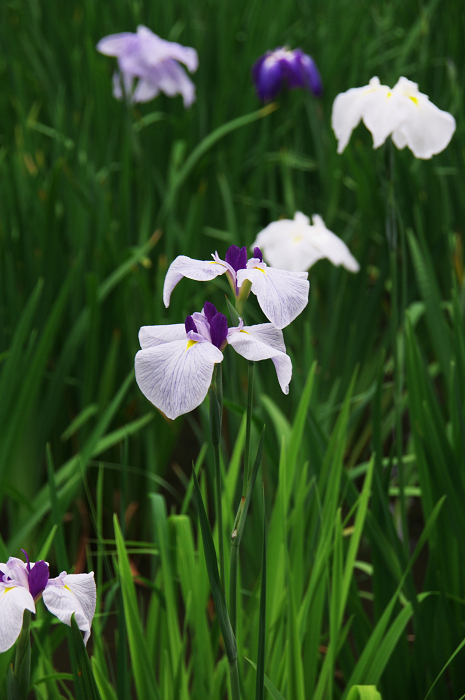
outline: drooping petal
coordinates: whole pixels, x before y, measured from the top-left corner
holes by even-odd
[[[9,578],[16,585],[26,588],[28,591],[28,570],[26,565],[23,560],[15,557],[9,557],[9,558],[6,564],[0,562],[0,572],[5,576],[5,583]]]
[[[244,327],[240,330],[236,329],[230,329],[228,336],[228,343],[241,355],[250,361],[258,361],[271,358],[275,366],[279,383],[283,392],[288,395],[289,389],[289,385],[292,375],[292,363],[285,351],[286,349],[284,344],[282,332],[271,324],[259,324],[254,326]]]
[[[136,380],[142,392],[147,398],[169,418],[174,419],[180,415],[191,411],[203,402],[210,386],[215,363],[223,361],[223,355],[221,351],[209,342],[195,342],[185,339],[161,345],[144,349],[138,352],[135,359]]]
[[[190,47],[186,47],[176,42],[170,42],[162,39],[145,26],[139,25],[137,28],[137,36],[140,41],[141,53],[143,58],[147,64],[154,64],[167,59],[172,59],[184,63],[190,72],[195,72],[198,67],[198,55],[196,50]]]
[[[283,70],[281,65],[274,55],[279,49],[274,52],[269,52],[257,60],[252,69],[252,73],[257,94],[260,100],[264,102],[273,100],[282,88],[284,76]]]
[[[228,271],[228,267],[225,263],[214,261],[200,261],[181,255],[176,258],[171,264],[165,277],[163,293],[163,300],[166,308],[169,306],[172,291],[179,281],[184,277],[199,281],[209,281],[220,275]]]
[[[360,268],[359,264],[343,241],[331,231],[327,229],[321,217],[317,215],[312,216],[313,226],[308,228],[307,235],[307,240],[316,250],[320,252],[322,257],[329,259],[336,266],[342,265],[348,270],[357,274]]]
[[[311,92],[317,97],[320,97],[323,93],[323,85],[321,77],[315,62],[310,55],[302,53],[300,59],[303,71],[305,75],[305,85],[310,88]]]
[[[141,77],[147,82],[157,86],[157,88],[170,97],[180,94],[183,95],[184,107],[189,107],[195,100],[195,86],[183,69],[176,61],[167,59],[155,65],[149,67],[141,73]]]
[[[86,644],[90,635],[91,627],[96,605],[96,587],[93,573],[69,575],[63,572],[58,578],[50,579],[43,593],[43,600],[48,610],[64,623],[70,625],[73,612],[79,629],[84,632],[84,643]]]
[[[379,102],[389,91],[388,86],[381,85],[378,78],[375,77],[370,80],[369,85],[358,88],[351,88],[345,92],[337,95],[333,104],[331,121],[334,132],[338,141],[338,147],[337,152],[342,153],[348,143],[353,130],[368,111],[368,114],[374,113]],[[370,116],[368,118],[370,122]]]
[[[307,304],[309,291],[308,272],[293,272],[269,267],[261,263],[245,270],[239,270],[237,274],[237,281],[239,288],[246,278],[252,283],[251,290],[257,297],[258,302],[265,315],[276,327],[281,329],[288,325],[300,314]]]
[[[407,145],[416,157],[422,159],[429,159],[446,148],[455,132],[456,124],[454,117],[449,113],[440,109],[430,102],[427,96],[411,88],[408,94],[403,94],[405,118],[392,135],[393,141],[400,150]],[[398,85],[403,80],[411,85],[417,85],[405,79],[400,79]]]
[[[185,324],[171,324],[173,325],[145,326],[141,327],[139,333],[139,341],[142,349],[178,340],[185,338],[186,333]]]
[[[380,147],[398,126],[403,122],[407,115],[406,104],[406,100],[401,96],[385,86],[379,86],[382,88],[365,100],[363,112],[363,122],[372,134],[373,138],[373,149]]]
[[[152,100],[158,95],[160,91],[158,85],[155,84],[141,78],[138,80],[137,85],[133,92],[131,92],[131,102],[135,104],[136,103],[144,103]]]
[[[9,649],[15,642],[21,631],[23,620],[23,614],[26,609],[35,614],[35,607],[33,598],[29,591],[25,588],[21,586],[9,586],[8,583],[0,583],[0,653]]]
[[[97,43],[96,48],[102,54],[110,56],[119,56],[127,52],[131,52],[135,50],[138,44],[138,39],[136,34],[131,32],[124,32],[121,33],[110,35],[103,38]]]

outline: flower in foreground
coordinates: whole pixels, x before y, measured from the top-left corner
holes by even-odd
[[[352,255],[344,242],[337,236],[327,229],[321,217],[313,214],[311,226],[308,217],[300,212],[296,212],[293,220],[285,219],[272,222],[258,234],[253,246],[259,246],[264,256],[272,266],[279,264],[282,268],[293,272],[307,270],[316,262],[323,258],[327,258],[336,266],[342,265],[351,272],[358,272],[360,267],[357,261]]]
[[[30,564],[28,556],[24,551],[27,563],[18,558],[10,557],[7,563],[0,563],[0,653],[5,651],[13,645],[20,634],[23,622],[23,614],[26,609],[35,614],[35,602],[42,598],[48,610],[66,624],[70,625],[73,612],[80,631],[84,631],[84,642],[87,643],[96,606],[96,588],[93,573],[69,575],[63,571],[57,578],[49,579],[49,565],[43,560]]]
[[[96,48],[103,54],[117,57],[120,72],[115,73],[113,80],[113,95],[118,99],[123,99],[123,80],[125,94],[131,102],[147,102],[156,97],[160,91],[171,97],[179,94],[183,95],[184,106],[189,107],[195,99],[195,87],[178,62],[184,63],[191,72],[196,72],[198,65],[198,57],[195,49],[163,40],[146,27],[141,25],[137,29],[137,33],[127,32],[106,36],[99,41]],[[134,81],[137,77],[139,82],[133,91]]]
[[[292,373],[292,363],[286,352],[282,332],[269,323],[247,327],[241,322],[238,327],[229,329],[226,317],[217,311],[213,304],[206,302],[201,312],[188,316],[184,324],[161,326],[145,326],[140,329],[139,340],[142,349],[136,354],[135,361],[136,380],[143,394],[170,419],[189,412],[201,404],[205,398],[211,383],[215,364],[222,362],[224,349],[228,343],[241,355],[249,360],[273,359],[281,389],[287,394]]]
[[[378,77],[373,77],[367,86],[351,89],[338,95],[334,101],[332,113],[332,126],[338,141],[338,153],[342,153],[346,146],[353,130],[362,119],[365,125],[373,134],[373,147],[377,148],[384,143],[389,134],[398,149],[402,149],[407,145],[417,158],[428,159],[444,150],[449,143],[456,127],[455,118],[449,113],[441,110],[431,103],[426,95],[419,92],[417,84],[402,76],[392,90],[387,85],[381,85]]]
[[[308,303],[309,285],[307,272],[292,272],[267,266],[258,247],[254,249],[253,257],[247,260],[247,247],[230,246],[223,261],[216,253],[212,255],[213,261],[200,261],[184,256],[178,256],[170,266],[165,278],[163,296],[165,306],[169,307],[171,292],[182,277],[200,281],[209,281],[225,273],[237,298],[241,299],[251,291],[255,294],[262,311],[275,327],[281,329],[287,326],[298,316]]]
[[[279,47],[272,51],[268,51],[256,61],[252,68],[252,75],[258,97],[264,102],[273,100],[281,90],[285,83],[289,89],[302,88],[307,89],[317,96],[321,96],[323,89],[320,74],[313,59],[299,49],[291,50],[284,47]]]

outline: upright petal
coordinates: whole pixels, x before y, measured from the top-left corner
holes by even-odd
[[[111,35],[109,35],[103,38],[97,43],[96,48],[99,52],[105,55],[117,57],[127,52],[131,52],[135,50],[138,44],[137,34],[130,32],[125,32]]]
[[[161,345],[144,349],[138,352],[135,359],[136,380],[143,394],[169,418],[174,419],[180,415],[191,411],[203,402],[210,386],[215,363],[223,361],[223,353],[209,342],[196,342],[186,339]]]
[[[91,627],[96,605],[96,587],[93,573],[69,575],[64,572],[54,579],[50,579],[43,593],[43,600],[48,610],[64,623],[70,625],[73,612],[79,629],[84,632],[84,643],[86,644],[90,635]]]
[[[45,561],[41,560],[32,565],[30,570],[28,584],[30,593],[34,600],[38,598],[46,586],[49,579],[49,566]]]
[[[35,607],[33,598],[27,589],[21,586],[9,586],[8,583],[0,583],[0,653],[9,649],[15,642],[21,631],[23,620],[23,614],[26,609],[35,614]]]
[[[200,261],[181,255],[176,258],[171,264],[165,278],[163,293],[163,300],[166,308],[169,306],[171,293],[174,288],[183,277],[199,281],[210,281],[219,275],[223,274],[228,270],[228,266],[224,263],[215,261]]]
[[[262,265],[238,271],[237,275],[238,287],[247,278],[252,284],[251,290],[257,297],[258,302],[265,315],[276,327],[281,329],[290,324],[302,311],[308,303],[309,285],[307,272],[291,272],[270,267]]]
[[[285,347],[282,332],[271,324],[259,324],[254,326],[244,327],[241,329],[230,329],[228,336],[228,343],[241,355],[250,361],[258,361],[266,359],[272,359],[276,370],[279,383],[283,392],[288,395],[289,389],[289,385],[292,375],[292,363],[285,351]]]

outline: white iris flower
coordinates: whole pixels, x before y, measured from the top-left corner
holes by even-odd
[[[237,328],[228,329],[226,317],[217,311],[213,304],[206,302],[202,311],[187,317],[185,324],[177,324],[165,326],[145,326],[140,329],[139,338],[142,349],[136,354],[135,361],[136,380],[143,394],[171,420],[193,410],[203,402],[210,386],[215,364],[222,362],[224,349],[228,343],[241,355],[249,360],[273,359],[282,391],[287,395],[292,374],[292,363],[286,352],[282,332],[270,323],[247,327],[241,322]]]
[[[254,256],[247,261],[247,251],[245,247],[230,246],[223,261],[216,253],[212,255],[213,261],[200,261],[184,256],[178,256],[169,267],[165,280],[163,294],[164,304],[168,308],[172,291],[182,277],[200,281],[209,281],[222,274],[226,273],[236,296],[240,298],[242,289],[247,289],[247,295],[250,290],[257,296],[258,303],[265,315],[276,328],[282,329],[291,323],[302,311],[308,303],[309,285],[307,272],[292,272],[267,266],[258,247],[254,249]],[[251,283],[251,287],[242,286],[246,280]]]
[[[253,246],[258,246],[271,266],[279,265],[283,269],[293,272],[307,270],[320,259],[327,258],[336,266],[342,265],[350,271],[355,273],[359,271],[359,265],[344,242],[332,232],[327,229],[321,217],[313,214],[311,226],[309,218],[300,212],[296,212],[293,220],[285,219],[272,222],[258,234]]]
[[[15,557],[10,557],[6,563],[0,563],[0,653],[6,651],[13,645],[20,634],[23,622],[23,614],[26,609],[35,614],[35,604],[41,597],[49,611],[67,625],[71,625],[71,617],[73,613],[80,630],[84,632],[84,642],[87,643],[96,606],[96,587],[93,573],[69,575],[65,572],[53,579],[49,579],[49,565],[43,560],[31,564],[26,553],[27,564]]]
[[[392,89],[385,85],[381,85],[378,77],[373,77],[367,86],[351,89],[338,95],[334,101],[332,113],[332,126],[338,141],[338,153],[342,153],[346,146],[353,130],[361,120],[373,135],[373,148],[379,148],[390,134],[397,148],[402,149],[407,145],[417,158],[428,159],[444,150],[449,143],[456,128],[455,118],[449,113],[441,110],[434,105],[425,94],[419,92],[417,84],[402,76]]]

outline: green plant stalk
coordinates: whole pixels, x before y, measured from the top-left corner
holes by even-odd
[[[402,456],[402,403],[403,371],[399,348],[398,328],[403,335],[403,324],[404,306],[399,307],[399,281],[397,261],[397,224],[394,191],[394,156],[393,145],[390,140],[389,149],[389,174],[387,195],[386,234],[389,247],[389,255],[391,282],[392,286],[391,293],[391,339],[393,358],[394,392],[395,430],[395,444],[398,468],[399,494],[402,539],[405,552],[408,557],[408,533],[405,490],[405,471]],[[405,294],[402,294],[402,300],[405,305]],[[403,241],[402,252],[405,253],[405,245]],[[401,264],[405,264],[404,259]]]
[[[242,497],[233,527],[231,538],[230,571],[229,605],[229,615],[234,636],[236,636],[237,620],[237,582],[238,572],[239,550],[240,542],[239,529],[245,498]]]
[[[222,417],[222,375],[221,364],[216,364],[214,374],[214,383],[210,389],[210,425],[214,455],[215,471],[215,501],[216,519],[218,531],[220,579],[223,590],[225,583],[224,548],[222,505],[222,485],[220,455],[220,448]]]
[[[248,361],[248,378],[247,401],[246,433],[244,459],[244,468],[243,483],[242,496],[245,497],[250,476],[250,470],[249,466],[250,462],[250,441],[252,414],[253,392],[254,364],[255,365],[254,361]]]
[[[239,677],[238,669],[237,658],[229,663],[230,676],[231,690],[231,694],[232,700],[240,700],[240,696]]]
[[[31,612],[25,609],[23,616],[23,623],[20,635],[16,646],[14,671],[18,684],[21,697],[26,700],[28,693],[30,682],[30,659],[31,655],[30,638],[30,630]]]

